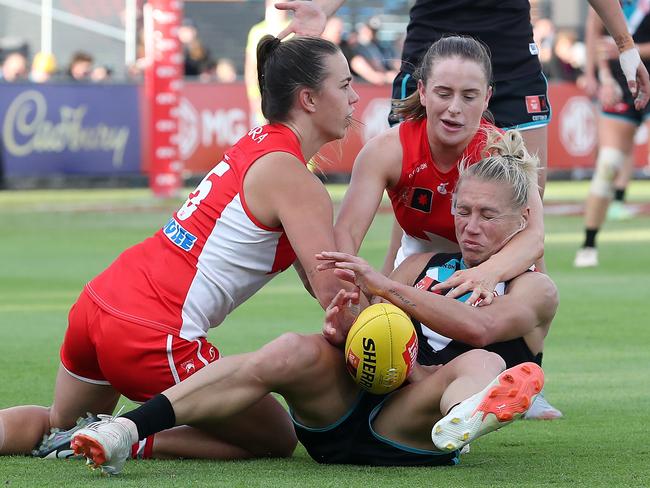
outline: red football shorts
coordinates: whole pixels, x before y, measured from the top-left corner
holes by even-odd
[[[93,384],[110,385],[123,395],[136,402],[143,402],[186,378],[203,367],[219,358],[219,350],[204,338],[189,341],[163,332],[118,318],[101,309],[84,291],[70,310],[68,324],[60,354],[63,366],[73,377]]]

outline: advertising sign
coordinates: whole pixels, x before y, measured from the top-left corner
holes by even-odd
[[[217,163],[228,148],[249,130],[247,100],[243,83],[221,85],[194,83],[186,83],[181,94],[179,110],[180,138],[180,156],[185,162],[185,170],[190,173],[206,173]],[[552,120],[548,127],[549,140],[548,153],[548,164],[550,169],[567,170],[578,168],[591,168],[594,164],[597,145],[597,107],[572,83],[550,83],[549,96],[552,106]],[[360,97],[354,112],[355,126],[350,129],[345,139],[330,143],[321,151],[317,163],[325,173],[349,173],[358,152],[369,139],[389,127],[386,120],[390,107],[389,88],[357,83],[354,87]],[[636,138],[635,158],[637,167],[645,165],[647,156],[647,133],[642,126]]]
[[[115,175],[141,172],[140,131],[140,120],[138,106],[138,90],[136,85],[97,85],[85,84],[63,85],[33,84],[1,84],[0,89],[0,156],[6,176],[33,177],[59,174],[68,175]]]

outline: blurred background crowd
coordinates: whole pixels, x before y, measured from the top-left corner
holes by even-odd
[[[142,76],[145,50],[142,41],[142,0],[137,0],[137,36],[135,52],[131,63],[125,62],[119,32],[124,30],[124,0],[110,0],[91,2],[80,0],[54,0],[53,46],[50,53],[39,51],[40,41],[38,29],[29,28],[35,24],[34,9],[41,3],[36,0],[14,1],[0,0],[0,82],[30,81],[39,83],[52,81],[99,82],[139,81]],[[286,20],[284,12],[277,12],[272,6],[275,0],[206,1],[185,1],[185,18],[178,34],[185,54],[185,76],[204,82],[229,83],[246,79],[246,46],[255,46],[256,31],[280,30]],[[399,60],[412,0],[354,1],[347,2],[329,22],[324,36],[341,45],[358,80],[376,85],[389,85],[399,69]],[[560,80],[580,83],[585,63],[584,30],[588,2],[561,2],[557,0],[532,0],[531,5],[531,19],[545,74],[551,80]]]

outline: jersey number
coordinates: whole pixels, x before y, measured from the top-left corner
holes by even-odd
[[[208,173],[194,191],[189,194],[188,198],[182,207],[177,211],[177,219],[183,221],[190,217],[203,199],[207,197],[212,188],[212,183],[209,178],[214,174],[219,177],[223,176],[230,168],[230,166],[226,161],[221,161]]]

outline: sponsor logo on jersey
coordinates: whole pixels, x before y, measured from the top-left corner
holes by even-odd
[[[430,213],[432,205],[433,192],[429,189],[425,188],[413,188],[409,206],[414,209],[427,213]]]
[[[414,285],[414,288],[421,290],[427,290],[431,287],[434,282],[433,278],[429,277],[430,276],[426,276],[423,278]]]
[[[217,357],[216,350],[214,346],[212,346],[211,348],[210,346],[209,352],[210,362],[214,361]]]
[[[424,162],[417,165],[416,166],[408,175],[408,178],[411,179],[417,174],[427,168],[428,166],[426,162]]]
[[[532,56],[533,55],[537,55],[539,54],[539,50],[537,45],[534,43],[529,43],[529,50]]]
[[[402,355],[406,365],[407,365],[407,369],[405,375],[407,376],[413,367],[416,361],[418,353],[418,344],[417,337],[415,331],[414,331],[411,338],[406,345]]]
[[[448,193],[447,186],[450,183],[446,182],[444,183],[440,183],[437,188],[438,193],[442,195],[446,195]]]
[[[174,244],[185,251],[190,251],[197,239],[197,237],[187,231],[172,217],[162,230],[166,237]]]
[[[193,360],[189,359],[191,360],[186,361],[181,364],[181,368],[184,370],[187,375],[191,375],[196,370]]]
[[[538,95],[526,96],[525,99],[527,111],[529,113],[545,113],[549,112],[549,107],[546,96],[547,95],[543,95]]]

